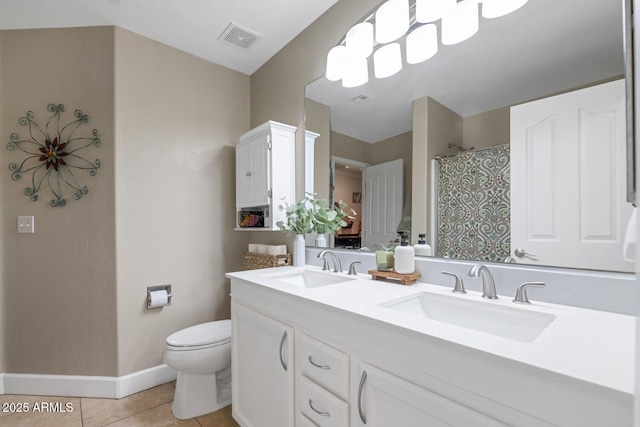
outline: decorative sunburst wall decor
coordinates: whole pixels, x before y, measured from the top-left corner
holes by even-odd
[[[31,186],[24,189],[24,194],[30,197],[31,201],[37,201],[44,182],[54,195],[49,204],[53,207],[61,207],[66,205],[67,201],[64,195],[64,189],[73,191],[73,198],[78,200],[88,193],[88,187],[82,184],[80,179],[88,170],[88,175],[95,176],[101,164],[99,158],[92,162],[80,156],[82,150],[100,146],[97,129],[93,129],[90,136],[77,136],[76,133],[82,125],[88,123],[90,117],[79,110],[74,111],[75,119],[66,124],[62,124],[62,114],[66,111],[63,104],[48,104],[47,109],[52,115],[43,127],[36,122],[34,113],[29,111],[22,117],[18,121],[20,125],[28,127],[28,137],[22,138],[16,133],[11,133],[9,142],[6,147],[9,151],[17,148],[28,156],[20,163],[10,163],[9,167],[14,181],[20,180],[23,175],[31,175]]]

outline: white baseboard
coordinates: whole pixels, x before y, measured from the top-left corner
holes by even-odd
[[[0,394],[12,394],[73,397],[112,398],[121,398],[168,382],[176,379],[177,371],[163,364],[120,377],[92,376],[58,375],[22,374],[0,373]]]

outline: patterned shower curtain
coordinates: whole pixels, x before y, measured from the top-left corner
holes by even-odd
[[[510,152],[509,143],[484,149],[472,150],[437,159],[439,168],[436,199],[438,212],[437,256],[449,258],[501,262],[510,254]]]

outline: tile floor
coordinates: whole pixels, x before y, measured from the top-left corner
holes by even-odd
[[[4,427],[22,426],[37,427],[98,427],[102,426],[119,427],[136,427],[140,426],[159,427],[169,426],[200,427],[235,427],[239,425],[231,418],[231,405],[213,413],[187,420],[178,420],[172,415],[171,408],[175,387],[174,381],[121,399],[76,398],[14,395],[0,395],[0,425]],[[15,412],[21,408],[28,408],[29,411]]]

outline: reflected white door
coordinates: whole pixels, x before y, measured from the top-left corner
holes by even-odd
[[[403,159],[398,160],[367,167],[363,171],[363,204],[362,221],[364,233],[362,245],[368,247],[372,250],[375,243],[386,243],[397,238],[397,228],[401,220],[403,204]]]
[[[623,236],[632,209],[625,196],[626,157],[625,145],[625,106],[624,81],[616,81],[516,106],[511,108],[511,254],[517,260],[532,264],[634,272],[634,264],[623,260]],[[521,250],[529,254],[523,257]]]

